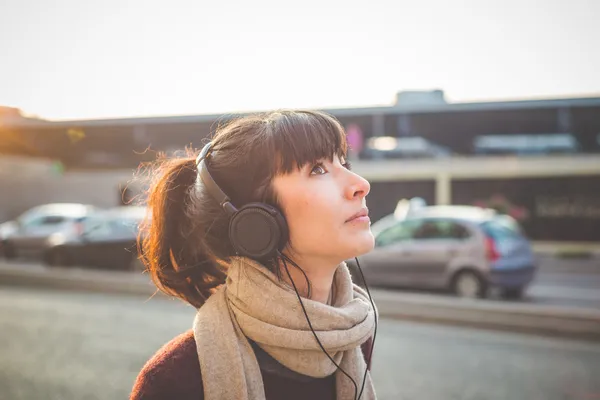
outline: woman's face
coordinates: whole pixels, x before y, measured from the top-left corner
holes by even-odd
[[[273,181],[274,189],[289,227],[292,256],[304,260],[316,260],[338,264],[343,261],[370,252],[374,245],[374,239],[370,229],[370,221],[365,198],[370,189],[369,183],[363,178],[349,170],[344,160],[334,156],[333,162],[326,159],[315,165],[307,164],[301,169],[288,174],[276,176]]]

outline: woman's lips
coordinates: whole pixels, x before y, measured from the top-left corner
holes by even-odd
[[[361,210],[356,213],[345,222],[349,222],[362,223],[370,222],[370,219],[368,215],[368,208],[364,207]]]

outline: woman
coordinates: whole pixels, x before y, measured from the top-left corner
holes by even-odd
[[[365,201],[370,188],[368,182],[351,171],[345,160],[347,149],[345,133],[336,119],[324,113],[308,111],[279,111],[246,117],[220,128],[198,156],[170,161],[165,164],[150,192],[149,207],[152,215],[143,244],[145,262],[156,285],[167,294],[177,296],[198,309],[192,329],[168,343],[149,360],[137,378],[131,396],[133,400],[170,399],[375,399],[375,393],[368,370],[377,321],[376,309],[369,295],[353,283],[344,261],[370,251],[375,246]]]

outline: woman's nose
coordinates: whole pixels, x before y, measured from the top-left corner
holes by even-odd
[[[356,174],[351,172],[351,178],[350,176],[351,181],[348,186],[347,195],[348,199],[360,198],[361,199],[367,196],[370,190],[370,184],[367,180],[360,176]]]

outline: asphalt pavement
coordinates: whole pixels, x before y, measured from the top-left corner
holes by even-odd
[[[548,256],[540,256],[540,265],[534,281],[528,289],[522,299],[514,300],[504,300],[496,293],[490,293],[490,300],[503,302],[559,306],[600,309],[600,258],[578,259],[564,259]],[[427,293],[426,291],[409,288],[389,288],[385,289],[401,292]],[[436,294],[452,297],[450,294],[438,292]]]
[[[0,287],[0,400],[126,399],[136,375],[146,360],[166,341],[191,327],[194,310],[180,302],[160,297],[149,299],[135,296],[26,288]],[[418,399],[561,400],[600,400],[600,343],[539,337],[530,335],[411,323],[382,319],[380,323],[376,344],[372,372],[379,399]]]
[[[534,281],[527,291],[523,299],[517,300],[503,300],[496,293],[491,293],[491,300],[506,303],[516,303],[588,308],[600,310],[600,258],[578,259],[563,259],[545,255],[539,255],[540,267]],[[34,262],[27,261],[11,262],[0,261],[0,270],[4,265],[12,269],[21,268],[25,271],[39,271],[48,270],[49,268]],[[431,293],[424,291],[409,288],[390,288],[399,293]],[[103,277],[111,273],[107,271],[95,270],[95,271],[83,268],[81,272],[96,274]],[[139,280],[143,277],[138,273],[134,280]],[[437,291],[435,294],[451,296]],[[133,276],[126,279],[131,280]]]
[[[527,292],[525,298],[521,301],[532,303],[576,307],[586,307],[600,309],[600,258],[580,259],[564,259],[546,256],[541,256],[539,260],[540,266],[535,280]]]
[[[600,309],[600,267],[594,268],[590,270],[581,269],[579,272],[574,272],[540,269],[533,284],[529,287],[523,299],[516,301],[525,303],[542,304],[575,307],[582,307]],[[591,262],[586,259],[586,263]]]

